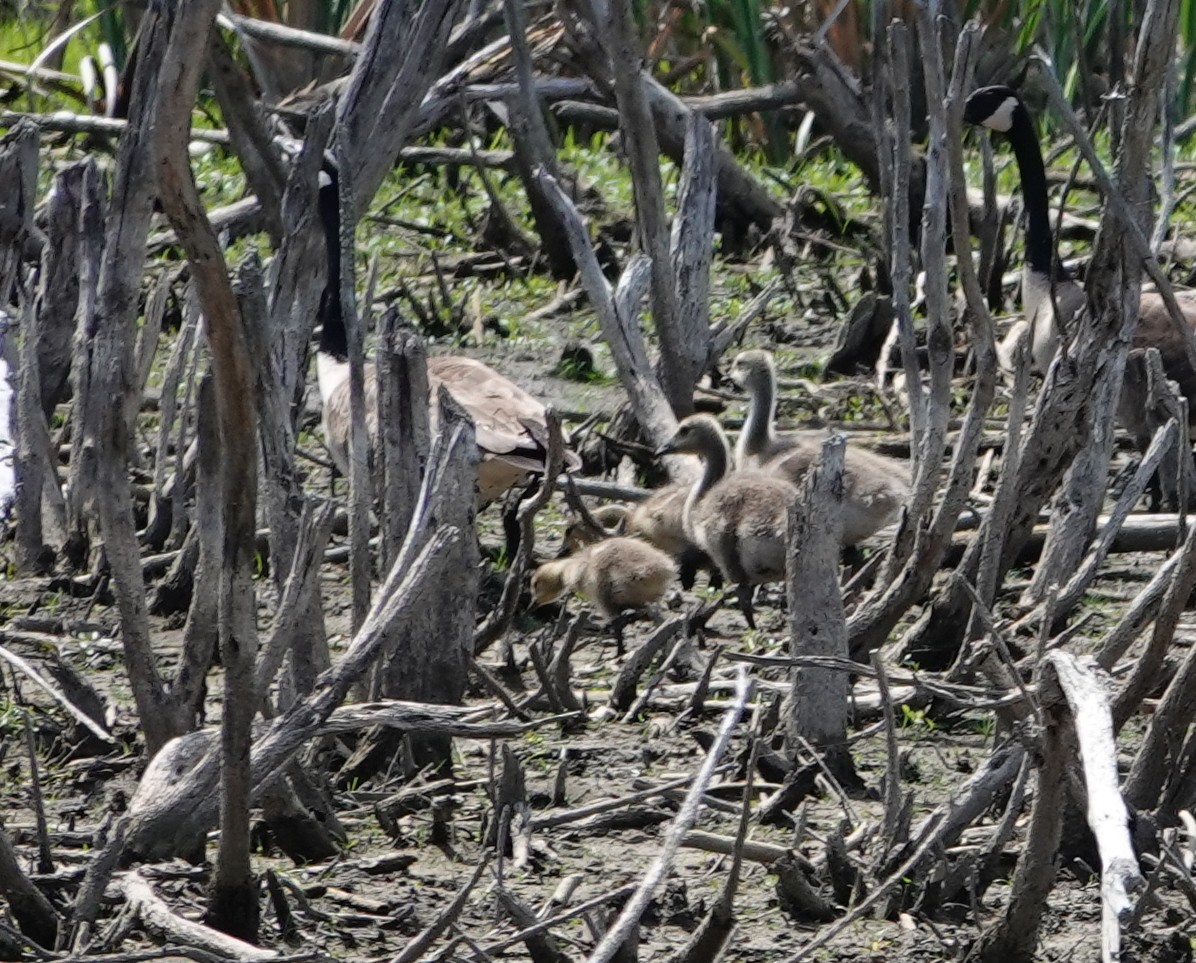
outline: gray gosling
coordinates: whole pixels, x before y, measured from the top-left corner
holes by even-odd
[[[733,362],[730,374],[735,383],[749,394],[749,411],[736,445],[736,464],[741,469],[754,469],[775,475],[799,486],[820,455],[821,443],[815,437],[793,433],[779,435],[775,433],[776,376],[772,353],[762,350],[749,350],[740,353]],[[894,520],[910,496],[911,483],[908,468],[903,462],[848,445],[845,454],[843,520],[843,545],[854,546]]]
[[[688,494],[683,511],[684,526],[687,536],[708,554],[728,581],[737,585],[741,610],[750,627],[756,628],[751,606],[751,589],[753,585],[784,580],[786,569],[786,547],[789,506],[798,499],[798,488],[782,478],[753,470],[730,473],[731,451],[724,432],[716,420],[708,415],[691,415],[682,421],[672,439],[658,450],[657,454],[681,453],[697,455],[703,462],[703,472]]]
[[[590,514],[603,528],[605,534],[594,533],[582,522],[574,522],[566,528],[564,540],[566,552],[571,553],[601,537],[624,535],[644,540],[674,558],[679,566],[679,577],[682,587],[687,590],[693,587],[698,569],[706,569],[710,574],[709,581],[713,588],[722,584],[721,574],[707,555],[686,534],[683,517],[685,502],[691,486],[676,484],[662,487],[645,500],[629,507],[621,504],[606,505],[593,510]]]
[[[607,621],[615,624],[618,649],[622,653],[622,614],[628,612],[638,612],[653,608],[660,602],[677,573],[676,564],[668,555],[640,539],[616,536],[585,546],[575,554],[541,564],[531,577],[531,590],[534,606],[544,605],[571,593],[582,595]]]

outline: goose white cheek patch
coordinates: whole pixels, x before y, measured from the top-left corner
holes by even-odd
[[[1013,114],[1018,104],[1017,98],[1010,97],[1005,99],[1002,103],[984,122],[984,126],[1002,133],[1006,133],[1011,129],[1013,121]]]

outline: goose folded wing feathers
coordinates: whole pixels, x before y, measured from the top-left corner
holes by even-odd
[[[546,414],[544,405],[525,391],[481,362],[462,356],[438,356],[428,359],[429,380],[445,383],[455,398],[474,420],[478,445],[485,456],[501,456],[513,465],[535,472],[543,469],[547,448]],[[582,465],[576,453],[566,451],[565,468],[578,469]]]

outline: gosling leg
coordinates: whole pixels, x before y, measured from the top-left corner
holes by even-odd
[[[749,628],[753,630],[757,628],[754,618],[752,603],[753,588],[750,584],[744,583],[739,583],[737,587],[737,596],[740,609]]]
[[[621,658],[625,656],[626,650],[624,636],[624,631],[626,627],[634,617],[634,613],[624,612],[614,617],[608,622],[608,627],[612,634],[616,648],[616,657]]]

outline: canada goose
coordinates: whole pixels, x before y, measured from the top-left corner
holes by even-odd
[[[485,506],[527,476],[544,470],[547,457],[547,433],[545,405],[481,361],[461,356],[433,356],[427,362],[429,397],[435,399],[440,385],[445,386],[474,422],[481,459],[478,468],[477,493],[480,506]],[[327,244],[329,279],[320,307],[322,325],[317,354],[317,375],[322,404],[322,425],[327,446],[338,469],[347,476],[349,440],[351,422],[347,338],[337,285],[340,274],[340,229],[338,185],[335,173],[323,172],[318,204]],[[372,446],[378,443],[376,396],[377,380],[375,365],[367,364],[364,369],[367,426]],[[576,453],[565,450],[565,469],[572,470],[582,466]],[[430,409],[435,430],[436,405]]]
[[[697,455],[703,462],[703,473],[687,494],[683,510],[684,528],[688,537],[711,557],[726,579],[738,586],[740,606],[750,627],[755,627],[750,604],[751,586],[785,579],[789,506],[798,499],[798,488],[782,478],[756,471],[729,472],[732,456],[725,434],[716,420],[709,415],[691,415],[682,421],[673,437],[656,454],[685,453]]]
[[[812,436],[793,433],[777,435],[774,429],[776,394],[776,375],[772,354],[764,350],[749,350],[738,353],[729,372],[732,380],[749,394],[748,414],[736,445],[736,464],[741,469],[753,469],[776,475],[799,486],[819,457],[822,442]],[[899,461],[871,452],[848,446],[845,453],[842,543],[850,547],[869,537],[894,519],[910,496],[911,482],[907,466]]]
[[[632,507],[617,504],[602,506],[591,511],[592,518],[604,528],[605,536],[592,532],[580,522],[574,522],[565,529],[564,550],[571,553],[594,541],[595,537],[622,535],[642,539],[674,558],[678,563],[680,584],[687,590],[693,587],[697,571],[704,568],[710,572],[709,584],[717,589],[722,583],[721,574],[706,554],[686,535],[683,518],[685,502],[690,490],[690,485],[667,485]]]
[[[615,622],[623,612],[643,610],[659,603],[677,573],[675,564],[667,554],[639,539],[616,536],[586,546],[573,555],[541,564],[532,576],[531,589],[534,605],[541,605],[554,601],[569,591],[584,596],[607,621]],[[621,630],[617,634],[621,650]]]
[[[981,88],[972,93],[964,106],[964,121],[1004,134],[1012,145],[1020,174],[1026,215],[1025,246],[1026,252],[1022,277],[1023,320],[1015,324],[998,349],[1003,367],[1010,367],[1013,347],[1021,331],[1029,325],[1029,343],[1034,371],[1044,375],[1058,347],[1061,317],[1064,329],[1087,304],[1083,289],[1061,265],[1055,265],[1044,162],[1031,115],[1017,93],[1008,86],[998,85]],[[1139,319],[1132,342],[1134,348],[1153,347],[1159,350],[1167,375],[1178,382],[1183,393],[1190,399],[1196,399],[1196,373],[1188,362],[1182,340],[1173,327],[1162,299],[1156,292],[1144,292],[1140,298]],[[1181,295],[1180,305],[1190,324],[1196,324],[1196,300]],[[1054,277],[1054,305],[1050,296]]]

